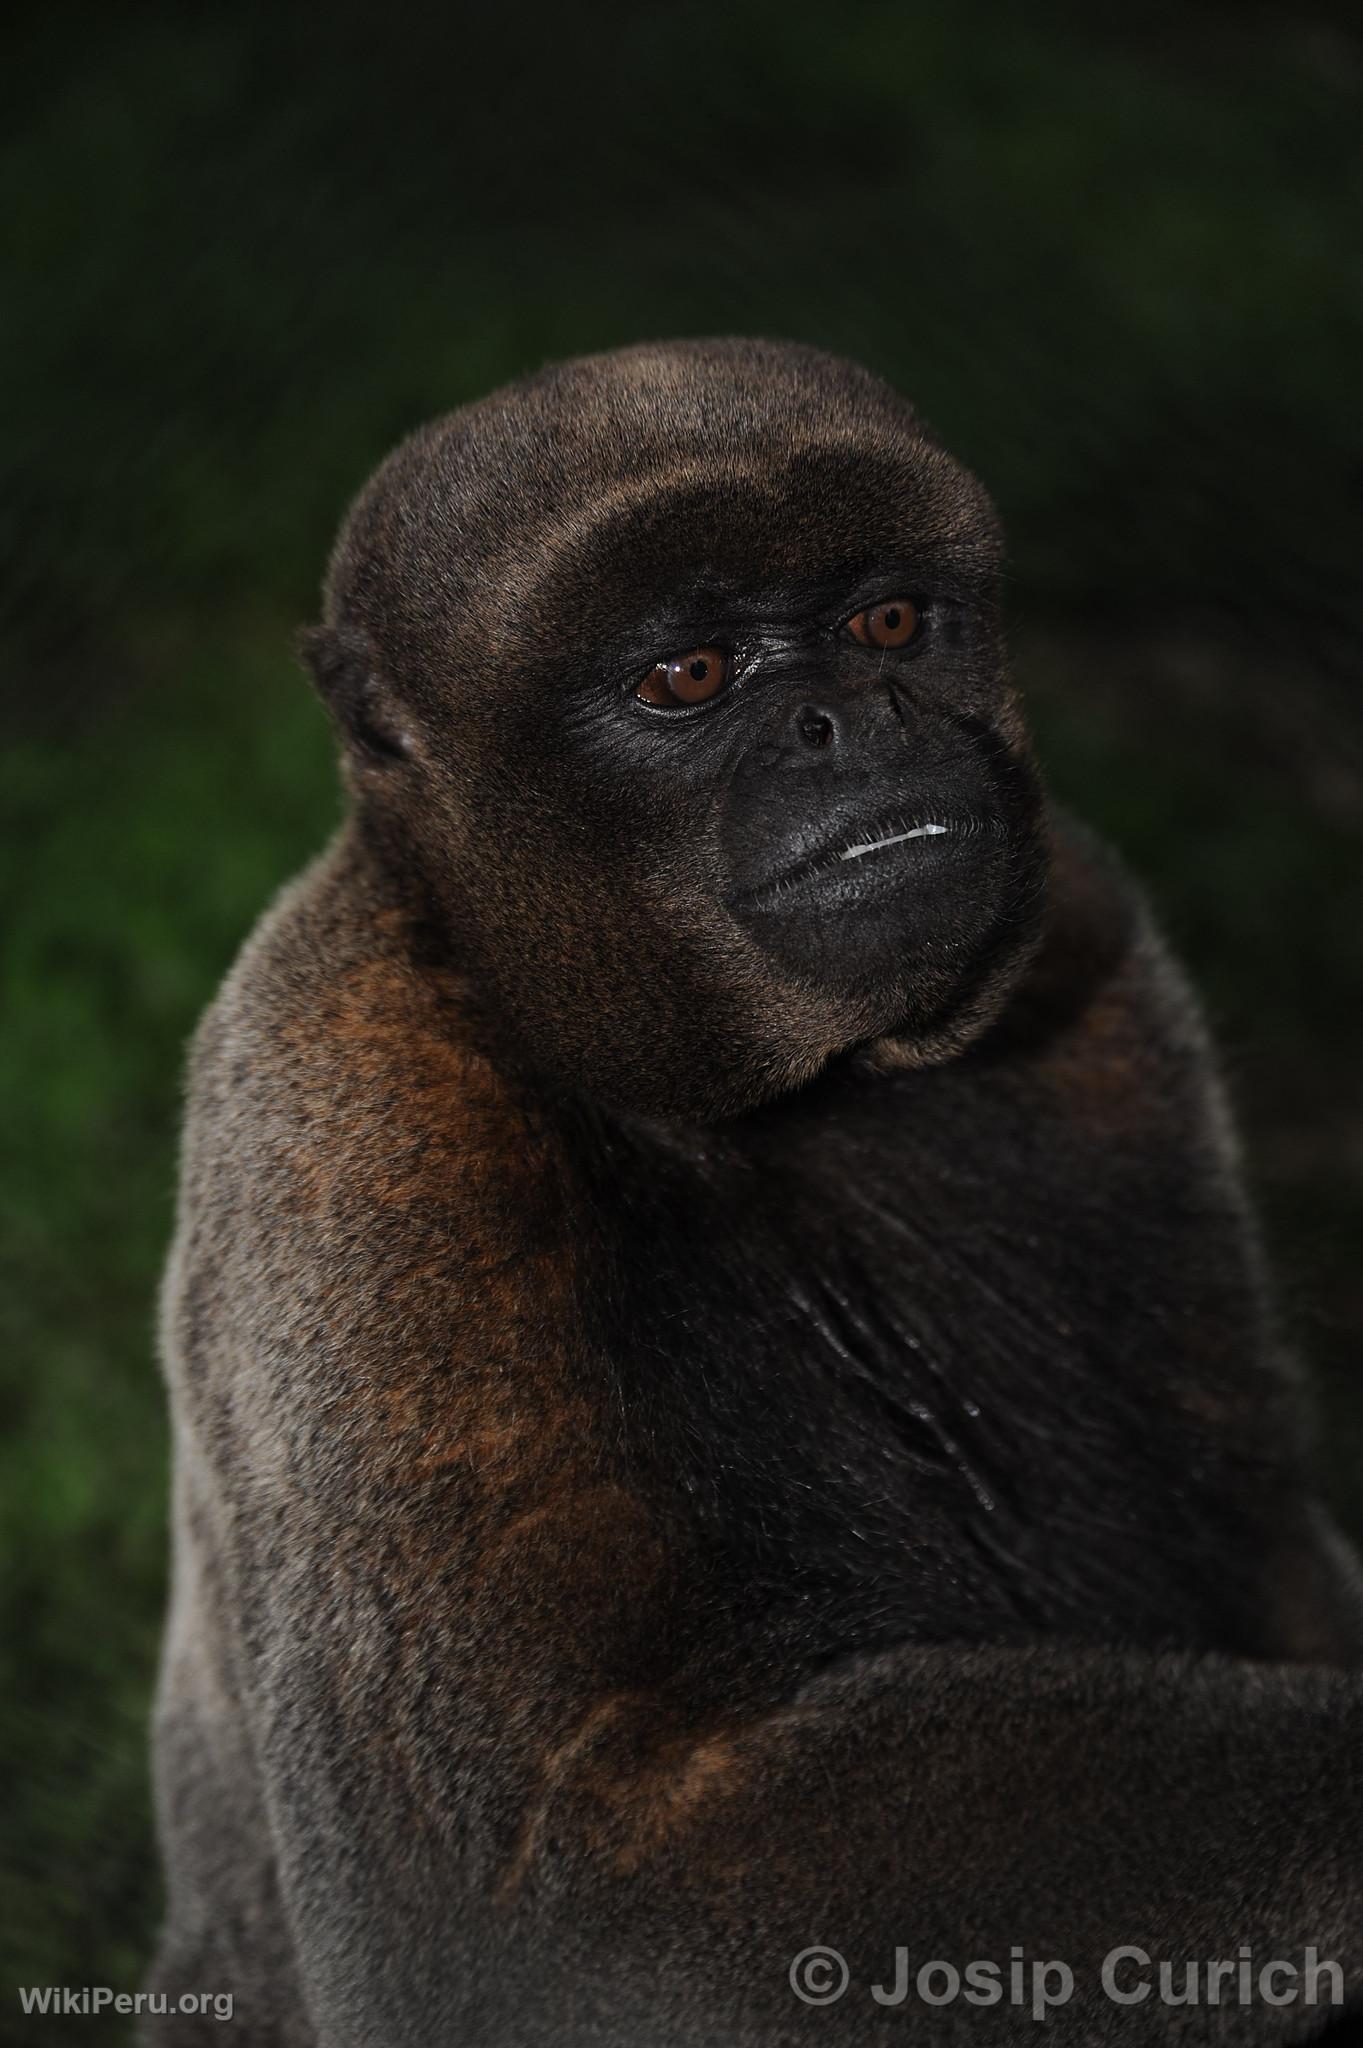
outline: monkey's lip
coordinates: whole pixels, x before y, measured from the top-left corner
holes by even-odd
[[[1007,828],[1000,818],[976,814],[959,815],[944,811],[916,816],[893,815],[866,826],[854,825],[757,883],[739,888],[730,899],[731,907],[740,912],[782,909],[786,897],[829,891],[840,901],[856,900],[866,893],[866,883],[899,877],[899,871],[920,864],[926,854],[954,851],[959,841],[1005,838]]]

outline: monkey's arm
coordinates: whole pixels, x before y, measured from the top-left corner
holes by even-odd
[[[539,1784],[520,1805],[510,1848],[469,1887],[466,1831],[478,1815],[431,1779],[447,1833],[444,1872],[437,1838],[394,1837],[352,1815],[344,1866],[317,1857],[318,1815],[335,1815],[337,1786],[315,1741],[312,1783],[295,1741],[268,1794],[321,2038],[343,2042],[620,2043],[903,2041],[906,2013],[876,2002],[871,1986],[894,1986],[897,1947],[921,1964],[1009,1963],[1010,1951],[1069,1965],[1076,1983],[1066,2019],[1084,2041],[1165,2039],[1171,2014],[1156,1998],[1122,2008],[1103,1992],[1103,1959],[1123,1945],[1180,1963],[1252,1955],[1302,1965],[1308,1945],[1340,1965],[1349,1994],[1363,1989],[1363,1697],[1345,1676],[1058,1651],[896,1652],[810,1686],[790,1707],[688,1730],[658,1698],[626,1693],[598,1698],[543,1764]],[[1285,2041],[1311,2037],[1319,2018],[1299,2003],[1277,2010],[1256,1997],[1248,2009],[1183,2015],[1190,2039]],[[914,2001],[910,2037],[969,2038],[991,2023],[1002,2038],[1031,2038],[1034,2020],[1005,1999],[991,2021],[962,1997],[937,2013]],[[851,1975],[837,2004],[811,2011],[790,1988],[794,1958],[816,1943],[837,1950]],[[1156,1977],[1134,1958],[1117,1972],[1122,1989]]]
[[[896,1945],[916,1960],[1007,1959],[1011,1946],[1070,1963],[1091,2040],[1120,2018],[1130,2038],[1134,2019],[1102,1995],[1101,1962],[1114,1947],[1133,1943],[1157,1958],[1231,1958],[1248,1942],[1259,1958],[1299,1956],[1307,1943],[1339,1960],[1356,1994],[1363,1985],[1363,1700],[1350,1680],[1228,1666],[1037,1651],[961,1653],[902,1651],[812,1686],[794,1707],[682,1753],[661,1783],[640,1774],[622,1789],[603,1739],[546,1798],[516,1894],[527,1921],[573,1913],[600,1930],[591,1965],[629,1976],[657,1946],[669,1999],[711,2021],[709,2039],[744,2013],[751,2040],[844,2039],[901,2038],[869,1995],[872,1983],[890,1986]],[[839,1949],[853,1980],[838,2008],[806,2022],[786,1981],[792,1958],[816,1942]],[[1259,2004],[1227,2038],[1296,2039],[1303,2013],[1276,2016]],[[969,2033],[979,2016],[961,2001],[941,2015],[943,2031]],[[1169,2014],[1162,2008],[1134,2020],[1136,2037],[1164,2038]],[[611,1963],[617,1941],[632,1934],[636,1948],[627,1968]],[[1028,2033],[1030,2014],[1013,2012],[1014,2031]]]

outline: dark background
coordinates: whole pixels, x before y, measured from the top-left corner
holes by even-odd
[[[1325,1393],[1327,1479],[1345,1517],[1362,1530],[1363,1092],[1356,1049],[1363,980],[1363,726],[1357,695],[1363,635],[1363,48],[1345,8],[1030,9],[983,0],[800,10],[733,0],[712,12],[336,9],[309,18],[247,3],[144,11],[49,8],[9,42],[0,88],[0,543],[3,675],[0,1362],[6,1852],[0,2040],[120,2039],[94,2020],[21,2021],[14,1983],[137,1985],[156,1908],[143,1751],[164,1578],[164,1425],[153,1351],[154,1287],[170,1224],[183,1040],[256,913],[337,817],[329,739],[291,655],[345,500],[404,429],[552,356],[653,336],[747,330],[808,339],[860,356],[901,384],[998,496],[1011,537],[1014,644],[1055,788],[1123,847],[1204,989],[1243,1121],[1290,1319]]]

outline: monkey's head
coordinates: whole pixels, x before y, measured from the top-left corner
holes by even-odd
[[[804,348],[720,340],[638,348],[555,367],[418,431],[383,465],[353,509],[332,560],[324,625],[307,638],[308,660],[345,740],[350,784],[374,846],[403,869],[526,1060],[556,1084],[656,1115],[707,1117],[736,1111],[808,1080],[835,1052],[889,1038],[900,1062],[937,1062],[963,1048],[996,1013],[1034,943],[1043,859],[1042,801],[998,636],[999,535],[989,500],[891,390],[861,369]]]

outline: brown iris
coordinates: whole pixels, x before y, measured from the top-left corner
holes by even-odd
[[[637,686],[635,695],[646,703],[666,707],[688,706],[707,702],[722,691],[728,679],[730,661],[722,650],[713,646],[703,646],[670,660],[658,663]]]
[[[860,612],[848,621],[848,629],[859,644],[883,649],[903,647],[916,636],[920,622],[919,608],[909,599],[893,599]]]

